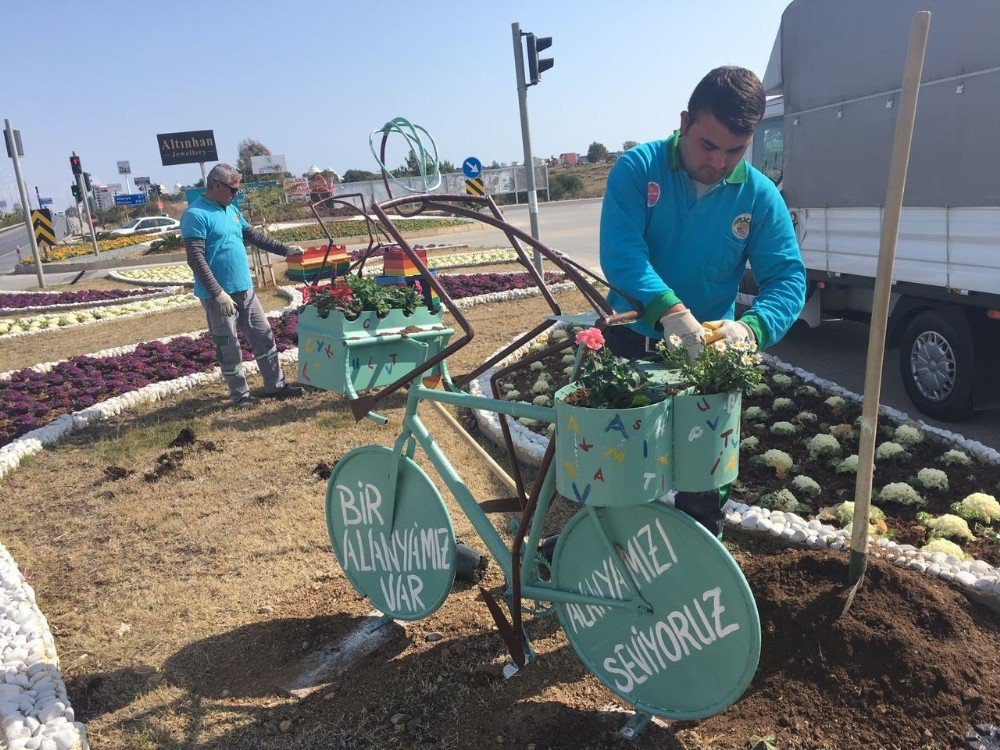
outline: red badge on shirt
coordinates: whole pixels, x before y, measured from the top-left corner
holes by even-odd
[[[658,183],[650,181],[647,186],[647,207],[653,207],[658,202],[660,195],[660,188]]]

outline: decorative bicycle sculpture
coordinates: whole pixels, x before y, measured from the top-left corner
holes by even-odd
[[[561,403],[551,408],[502,400],[498,382],[516,370],[575,345],[572,337],[498,369],[490,378],[492,398],[470,395],[468,383],[565,318],[524,248],[529,246],[570,279],[595,311],[597,329],[634,321],[639,313],[615,314],[591,282],[605,280],[507,223],[491,197],[430,194],[393,198],[365,209],[360,195],[322,200],[352,208],[370,223],[369,251],[351,269],[357,274],[376,247],[372,226],[397,246],[418,275],[426,305],[410,316],[397,312],[382,320],[370,315],[346,322],[340,313],[300,318],[300,379],[348,395],[353,416],[387,421],[372,410],[389,395],[407,386],[408,394],[400,434],[392,446],[370,445],[351,450],[339,460],[327,486],[326,521],[334,552],[351,584],[389,619],[416,620],[430,616],[446,601],[456,575],[456,539],[451,517],[438,488],[413,459],[417,446],[426,454],[504,575],[503,608],[484,587],[482,594],[514,661],[504,671],[508,677],[534,658],[522,621],[525,599],[553,606],[571,645],[597,680],[637,709],[620,734],[634,738],[653,716],[695,720],[722,711],[742,695],[754,675],[760,654],[760,627],[755,602],[742,572],[721,543],[693,519],[659,500],[671,490],[706,491],[733,482],[738,472],[740,405],[738,394],[703,397],[677,395],[649,405],[622,409],[586,409]],[[476,332],[420,255],[402,236],[388,215],[408,208],[408,217],[428,210],[479,221],[504,232],[553,314],[460,379],[450,377],[446,359],[471,341]],[[509,547],[417,413],[422,401],[497,412],[518,493],[508,509],[522,511]],[[527,487],[519,467],[507,418],[523,418],[557,425],[532,486]],[[556,490],[581,507],[561,530],[550,563],[541,552],[542,530]],[[446,308],[462,331],[456,341],[440,319]],[[672,374],[647,362],[650,377],[668,383]],[[359,396],[358,390],[381,387],[380,391]],[[582,351],[578,349],[573,368],[579,369]]]

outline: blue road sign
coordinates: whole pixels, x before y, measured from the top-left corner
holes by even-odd
[[[6,208],[7,206],[7,201],[5,200],[0,200],[0,208]]]
[[[141,205],[147,203],[147,199],[146,194],[138,193],[136,194],[118,194],[114,196],[114,201],[115,205]]]
[[[53,203],[53,198],[41,197],[39,199],[39,205],[40,207],[54,204]]]
[[[474,157],[467,157],[463,163],[463,172],[466,178],[471,179],[478,178],[482,172],[482,164],[478,158]]]

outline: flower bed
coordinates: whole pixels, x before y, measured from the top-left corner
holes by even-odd
[[[80,244],[58,245],[49,250],[47,254],[42,257],[42,264],[56,262],[93,253],[93,244]],[[99,250],[113,250],[149,242],[159,235],[152,233],[139,233],[110,239],[98,240],[97,244]],[[23,262],[27,264],[34,264],[34,258],[29,256]]]
[[[197,304],[197,299],[191,294],[171,294],[141,301],[96,308],[92,310],[72,311],[56,314],[14,318],[0,321],[0,339],[31,335],[54,329],[60,329],[92,324],[107,320],[116,320],[132,317],[139,317],[164,310]]]
[[[468,220],[436,218],[426,219],[395,219],[392,224],[401,232],[407,232],[454,227],[470,224]],[[283,242],[294,242],[326,239],[326,235],[318,222],[284,229],[280,229],[270,233],[276,240]],[[368,237],[367,223],[362,219],[324,222],[332,237]]]
[[[842,503],[853,499],[856,463],[843,461],[856,452],[858,433],[852,422],[861,414],[860,397],[812,375],[806,383],[804,370],[789,376],[790,367],[769,356],[765,384],[744,398],[740,475],[727,508],[729,523],[818,547],[846,548],[850,542],[850,517]],[[884,528],[872,526],[875,553],[905,566],[963,584],[969,591],[986,594],[1000,607],[1000,519],[987,515],[992,504],[977,495],[1000,495],[1000,452],[944,431],[906,423],[906,414],[884,409],[878,432],[882,459],[877,461],[873,502],[885,512]],[[568,382],[572,356],[568,353],[510,377],[501,384],[504,399],[531,402],[536,398],[549,396]],[[519,458],[537,467],[554,432],[554,426],[521,419],[511,421],[511,431]],[[474,396],[490,394],[489,378],[500,367],[580,330],[579,326],[558,327],[549,333],[547,341],[530,342],[469,385]],[[499,444],[502,440],[498,416],[493,412],[474,412],[483,433]],[[979,518],[966,523],[972,539],[962,537],[961,525],[949,518],[937,522],[938,530],[918,513],[928,513],[931,519],[963,514]],[[959,529],[957,537],[944,541],[939,529]],[[898,441],[908,443],[902,453],[889,445]],[[920,499],[916,505],[905,504],[914,493]],[[772,429],[788,423],[793,432]],[[838,392],[820,392],[816,385]]]
[[[108,277],[114,280],[130,283],[137,283],[152,286],[159,286],[178,285],[193,286],[194,282],[193,273],[187,263],[171,263],[143,268],[114,270],[109,273]]]
[[[116,289],[46,292],[0,292],[0,315],[48,311],[60,311],[114,304],[124,299],[147,299],[153,297],[164,296],[171,292],[158,289],[147,289]]]

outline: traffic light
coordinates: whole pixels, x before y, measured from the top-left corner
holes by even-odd
[[[77,175],[82,174],[82,169],[80,157],[76,155],[71,155],[70,160],[72,174]]]
[[[528,70],[529,73],[527,86],[539,84],[540,77],[543,72],[550,69],[554,66],[554,59],[550,58],[539,59],[538,53],[552,46],[552,37],[537,37],[531,33],[527,33],[527,42]]]
[[[88,193],[92,190],[91,177],[90,173],[84,173],[83,174],[85,189]]]
[[[71,191],[75,201],[78,202],[81,200],[81,197],[78,184],[71,184]]]

